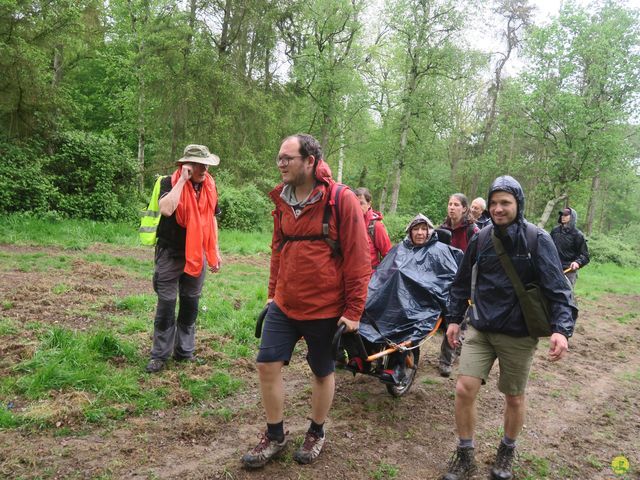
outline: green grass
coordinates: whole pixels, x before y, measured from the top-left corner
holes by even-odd
[[[61,414],[47,409],[58,395],[80,395],[83,400],[80,414],[87,423],[102,423],[121,420],[128,416],[168,407],[168,395],[177,387],[187,390],[193,402],[202,404],[209,400],[219,401],[237,392],[245,386],[230,373],[234,359],[254,357],[257,345],[254,335],[255,319],[265,304],[268,269],[265,258],[260,258],[224,264],[220,275],[208,274],[200,304],[198,331],[213,334],[216,355],[213,374],[199,379],[190,370],[180,371],[174,380],[157,385],[143,370],[149,345],[147,336],[141,334],[152,332],[156,297],[153,293],[133,294],[115,300],[116,312],[108,316],[110,323],[98,322],[102,330],[76,331],[63,328],[54,328],[36,318],[20,324],[9,318],[0,317],[0,335],[18,335],[28,330],[37,335],[41,342],[32,357],[15,365],[10,374],[0,379],[0,404],[17,399],[25,408],[17,412],[4,409],[0,415],[0,428],[50,427]],[[0,223],[0,241],[68,248],[85,248],[95,241],[105,242],[104,231],[119,231],[126,236],[129,228],[102,226],[93,222],[52,222],[42,233],[37,230],[43,225],[35,220],[16,216],[4,226]],[[123,269],[134,276],[151,278],[153,266],[151,249],[148,261],[119,256],[115,248],[113,252],[56,253],[7,251],[0,252],[0,268],[34,271],[68,271],[76,258]],[[256,254],[268,250],[270,235],[221,232],[221,243],[228,245],[229,254]],[[62,274],[50,289],[53,294],[62,296],[69,293],[71,287]],[[100,319],[95,305],[79,305],[89,318]],[[73,225],[89,230],[82,233],[75,231],[76,240],[69,242],[67,233]],[[213,408],[212,412],[223,419],[231,417],[235,411]],[[111,240],[125,247],[133,246],[134,242],[120,240],[112,233]],[[16,306],[9,300],[2,300],[2,308],[8,313]],[[137,241],[135,230],[130,235]]]
[[[128,247],[139,247],[138,231],[139,225],[138,221],[131,223],[117,223],[99,222],[87,220],[38,218],[22,214],[13,214],[9,215],[0,215],[0,243],[22,245],[53,246],[73,250],[83,250],[95,243],[104,243]],[[220,229],[220,242],[222,253],[248,255],[270,252],[271,236],[269,232],[254,232],[248,233],[231,230]],[[109,260],[113,262],[137,262],[128,258],[123,260]],[[151,252],[152,248],[145,247]]]
[[[18,333],[19,331],[18,325],[12,319],[4,318],[0,317],[0,336],[7,335],[13,335]]]
[[[398,478],[399,470],[397,466],[381,461],[371,473],[371,478],[375,480],[388,480]]]
[[[549,460],[538,456],[525,453],[522,453],[519,460],[513,470],[518,473],[518,478],[522,478],[524,480],[542,480],[548,478],[551,473],[551,466]]]
[[[628,313],[624,314],[616,319],[619,323],[624,324],[628,324],[637,319],[640,318],[640,313],[636,312],[626,312]]]
[[[156,303],[156,299],[155,295],[147,294],[141,294],[139,295],[134,295],[126,297],[116,301],[116,308],[119,310],[126,311],[133,315],[144,314],[146,317],[155,310]]]
[[[184,374],[180,374],[180,383],[183,388],[188,391],[194,401],[203,401],[212,398],[220,399],[228,397],[240,389],[243,384],[241,380],[235,379],[225,372],[216,372],[204,380],[191,378]]]
[[[14,375],[3,379],[0,385],[0,399],[4,400],[19,395],[35,404],[47,400],[52,392],[84,392],[87,400],[82,407],[82,413],[88,422],[100,422],[110,419],[120,419],[132,413],[140,413],[165,406],[166,389],[148,387],[141,381],[144,359],[140,357],[137,346],[107,330],[99,330],[87,333],[81,333],[57,327],[44,332],[39,347],[32,358],[22,362],[14,367]],[[25,424],[34,424],[46,427],[56,414],[45,409],[31,411],[27,408],[24,414],[18,415],[3,410],[0,416],[0,428],[10,428]],[[228,389],[227,382],[223,382],[223,388]]]
[[[3,265],[5,269],[17,270],[25,272],[41,272],[53,270],[58,270],[62,272],[71,271],[71,265],[72,257],[67,255],[52,255],[46,252],[26,253],[14,253],[0,252],[0,265]]]
[[[149,250],[148,259],[142,260],[128,256],[113,256],[118,254],[115,251],[113,255],[103,253],[88,253],[82,257],[89,262],[93,262],[112,267],[116,267],[141,277],[145,277],[149,278],[153,272],[153,250]]]
[[[67,219],[63,220],[38,218],[26,215],[15,214],[0,216],[0,243],[27,245],[54,246],[76,250],[81,250],[96,242],[131,246],[138,245],[137,234],[137,224],[96,222],[96,221]]]
[[[579,271],[579,276],[576,287],[576,293],[578,297],[597,299],[601,295],[609,293],[624,295],[640,295],[640,269],[627,267],[622,267],[612,264],[589,264],[584,269]]]

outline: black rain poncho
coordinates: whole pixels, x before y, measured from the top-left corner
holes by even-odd
[[[396,343],[409,340],[415,343],[432,331],[439,317],[444,315],[449,293],[449,288],[455,276],[462,252],[458,249],[442,243],[437,240],[435,231],[424,246],[414,246],[408,237],[390,250],[370,280],[367,299],[359,330],[362,337],[373,343],[385,343],[385,338]],[[380,332],[372,325],[374,321]]]

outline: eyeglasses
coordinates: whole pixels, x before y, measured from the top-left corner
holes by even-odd
[[[292,157],[288,156],[282,156],[276,157],[276,163],[277,165],[281,165],[285,167],[290,163],[290,161],[296,158],[303,158],[305,157],[301,155],[297,155]]]

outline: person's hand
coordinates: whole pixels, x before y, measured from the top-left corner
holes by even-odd
[[[181,174],[181,178],[186,181],[190,179],[191,178],[193,173],[193,169],[191,165],[185,164],[182,167]]]
[[[350,320],[343,316],[337,321],[338,326],[342,324],[344,324],[346,328],[345,332],[355,332],[358,330],[359,326],[359,322]]]
[[[268,305],[273,302],[273,298],[268,298],[266,304],[267,305]]]
[[[222,260],[220,253],[218,251],[217,256],[217,265],[213,267],[210,267],[210,271],[213,273],[216,273],[220,271]]]
[[[563,358],[567,354],[568,350],[568,340],[563,334],[559,333],[553,333],[550,338],[549,360],[554,362],[559,360]]]
[[[570,264],[570,267],[573,272],[574,271],[578,270],[580,267],[580,265],[575,261]]]
[[[449,345],[454,349],[460,345],[460,339],[459,341],[460,333],[460,328],[459,324],[450,323],[447,329],[446,334]]]

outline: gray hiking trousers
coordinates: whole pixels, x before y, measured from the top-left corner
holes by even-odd
[[[440,355],[438,360],[440,364],[449,366],[453,366],[456,359],[460,354],[461,350],[461,345],[456,348],[452,348],[449,344],[446,334],[446,329],[445,331],[440,350]],[[460,325],[460,340],[463,342],[468,320],[465,313],[465,317]]]
[[[206,273],[206,259],[203,265],[202,271],[199,277],[194,277],[184,273],[185,261],[184,253],[162,247],[156,247],[155,258],[155,269],[153,279],[154,290],[158,296],[158,300],[154,324],[153,345],[150,358],[166,361],[172,353],[175,359],[188,359],[192,357],[195,349],[195,323],[198,312],[198,305]],[[175,307],[178,294],[179,294],[179,310],[176,323]]]

